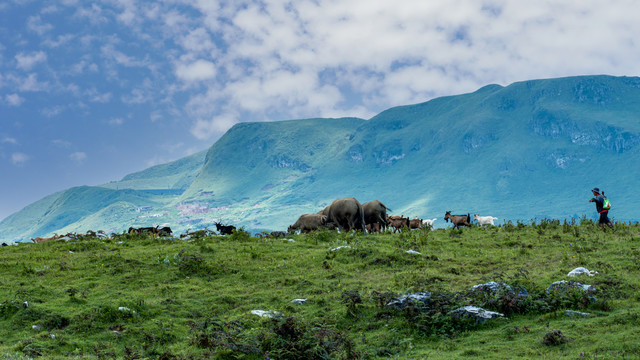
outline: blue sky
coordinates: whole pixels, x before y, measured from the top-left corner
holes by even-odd
[[[350,0],[240,1],[180,0],[152,1],[118,0],[88,1],[67,0],[51,1],[7,0],[0,3],[0,219],[47,195],[76,185],[96,185],[116,180],[129,173],[206,149],[234,124],[246,121],[265,121],[313,117],[358,116],[366,119],[389,107],[426,101],[435,97],[469,92],[491,83],[505,85],[521,80],[592,74],[637,76],[640,72],[639,1],[493,1],[469,0],[413,1]]]

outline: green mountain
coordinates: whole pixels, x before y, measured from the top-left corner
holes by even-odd
[[[132,226],[168,224],[178,231],[212,226],[215,221],[233,224],[255,231],[284,229],[302,213],[316,212],[338,197],[355,197],[362,202],[379,199],[397,214],[439,219],[435,225],[444,226],[442,218],[445,211],[496,216],[500,219],[528,221],[532,219],[595,216],[595,206],[588,202],[593,186],[603,188],[613,203],[611,215],[615,220],[638,221],[640,213],[635,207],[640,195],[632,190],[640,185],[638,164],[640,159],[640,77],[583,76],[520,82],[508,86],[488,85],[473,93],[439,98],[423,103],[389,109],[368,120],[352,118],[334,119],[313,119],[238,124],[231,129],[206,152],[168,164],[157,166],[94,189],[96,197],[87,188],[74,188],[52,195],[29,206],[0,223],[0,238],[16,239],[74,230],[122,230]]]

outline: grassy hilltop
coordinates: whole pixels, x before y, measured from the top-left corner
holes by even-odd
[[[0,359],[206,359],[450,359],[454,358],[609,359],[640,357],[639,331],[640,327],[640,225],[616,224],[615,231],[602,232],[597,225],[585,219],[579,224],[565,224],[555,221],[507,224],[489,228],[421,230],[397,234],[359,235],[319,232],[284,239],[256,238],[241,230],[230,236],[211,236],[186,240],[122,235],[109,239],[88,238],[0,248]],[[451,311],[470,304],[506,315],[484,323],[452,316]],[[410,301],[402,310],[385,305],[402,294],[430,291],[431,298],[426,306]],[[526,289],[530,297],[506,290],[471,292],[472,285],[495,281]],[[545,291],[554,281],[571,280],[595,286],[595,294],[576,289]],[[582,266],[599,272],[594,276],[566,277],[569,270]],[[250,313],[255,309],[280,313],[272,319]],[[291,302],[300,297],[308,300],[302,306]],[[567,309],[591,315],[569,315]]]

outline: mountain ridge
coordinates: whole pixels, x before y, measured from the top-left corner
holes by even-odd
[[[504,220],[526,220],[543,217],[566,218],[593,215],[589,190],[596,185],[604,189],[614,202],[613,216],[620,220],[637,221],[640,215],[633,205],[640,197],[630,190],[639,185],[640,171],[632,166],[640,157],[640,78],[599,75],[523,81],[504,86],[487,85],[471,93],[437,98],[423,103],[390,108],[367,120],[355,118],[293,120],[236,124],[205,152],[125,176],[122,180],[101,186],[120,193],[108,194],[99,189],[103,201],[81,215],[76,211],[75,222],[63,223],[34,210],[47,204],[28,207],[0,222],[0,236],[18,239],[31,235],[44,236],[58,229],[85,231],[84,218],[94,226],[100,221],[94,215],[118,202],[126,214],[102,230],[122,231],[130,226],[168,224],[180,231],[211,226],[216,221],[228,222],[254,231],[282,229],[294,222],[299,214],[318,211],[338,197],[356,197],[363,202],[379,198],[398,213],[427,218],[440,217],[446,211],[490,214]],[[20,230],[21,222],[15,219],[36,219],[39,213],[48,233]],[[78,199],[78,204],[65,203],[70,209],[58,211],[58,216],[66,215],[90,199]]]

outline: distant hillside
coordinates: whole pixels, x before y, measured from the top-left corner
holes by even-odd
[[[604,189],[613,203],[612,216],[617,220],[638,221],[640,212],[635,205],[639,200],[640,171],[636,165],[640,159],[640,77],[585,76],[519,82],[508,86],[488,85],[473,93],[439,98],[420,104],[396,107],[385,111],[368,120],[352,118],[336,119],[313,119],[237,124],[206,152],[127,176],[122,181],[106,184],[105,188],[118,191],[120,195],[80,198],[61,192],[29,206],[0,223],[0,236],[9,239],[51,234],[58,229],[96,229],[105,211],[113,215],[105,216],[103,229],[121,231],[131,225],[169,224],[179,231],[210,226],[218,220],[255,231],[281,229],[294,222],[299,214],[318,211],[337,197],[355,197],[363,202],[379,198],[397,214],[439,219],[435,225],[444,226],[442,218],[446,209],[458,213],[479,213],[509,220],[594,216],[594,206],[587,201],[594,185]],[[64,194],[79,202],[51,200]],[[43,226],[25,226],[35,219]]]

